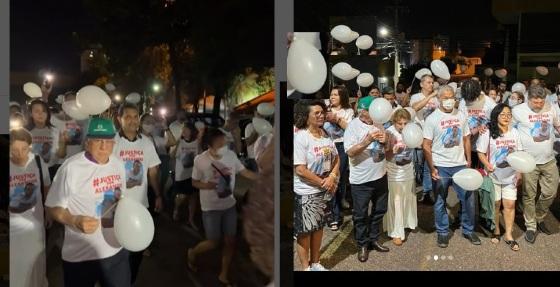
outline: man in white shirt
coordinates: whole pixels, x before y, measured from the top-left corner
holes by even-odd
[[[433,76],[426,74],[422,76],[420,84],[421,91],[411,96],[410,102],[410,106],[415,110],[416,114],[415,122],[423,126],[425,118],[427,118],[432,112],[438,108],[439,104],[436,94],[433,88]],[[425,160],[423,154],[422,149],[418,148],[415,150],[416,154],[416,166],[423,166],[422,171],[422,178],[423,192],[417,201],[429,204],[433,204],[433,200],[430,196],[432,189],[432,185],[430,173],[430,169]]]
[[[95,118],[90,121],[85,148],[86,152],[81,152],[67,159],[56,175],[46,199],[45,205],[52,218],[65,226],[65,237],[62,250],[62,254],[65,286],[92,286],[99,281],[105,286],[130,286],[130,270],[127,251],[121,247],[116,238],[112,224],[104,225],[101,219],[105,222],[112,221],[114,217],[114,209],[106,208],[106,200],[110,199],[113,207],[118,199],[118,190],[126,190],[124,164],[116,157],[112,155],[113,150],[115,131],[111,120],[102,118]]]
[[[159,166],[161,162],[158,156],[154,145],[149,138],[139,132],[140,119],[138,107],[130,103],[125,103],[120,107],[118,115],[121,129],[115,137],[115,146],[112,153],[121,160],[126,171],[126,184],[127,190],[124,195],[139,202],[156,213],[157,213],[163,208],[161,192],[159,182]],[[130,253],[131,284],[134,284],[139,267],[142,260],[144,251]],[[155,202],[150,206],[148,198],[148,189],[149,185],[155,196]],[[152,216],[156,215],[152,211]]]
[[[446,200],[449,187],[452,185],[462,205],[461,219],[463,236],[475,245],[481,245],[480,240],[474,232],[475,222],[475,203],[473,191],[466,191],[451,180],[454,174],[470,166],[471,162],[471,154],[470,133],[466,115],[455,109],[455,97],[453,88],[444,84],[438,91],[438,97],[440,104],[439,108],[426,119],[423,131],[424,139],[423,144],[424,156],[431,172],[435,196],[434,213],[437,236],[437,243],[440,248],[447,248],[449,241],[449,220],[446,208]]]
[[[544,220],[553,201],[556,196],[559,180],[559,173],[553,151],[554,137],[553,128],[560,131],[560,123],[559,116],[556,109],[546,102],[546,92],[540,85],[532,85],[528,91],[528,101],[515,107],[512,112],[513,116],[513,123],[517,125],[519,131],[522,144],[525,150],[535,158],[536,162],[536,169],[532,172],[523,174],[523,210],[526,228],[525,239],[530,243],[534,243],[536,239],[536,229],[550,236],[550,230],[544,225]],[[541,196],[536,200],[537,189],[537,185],[541,186]]]
[[[359,248],[358,253],[358,261],[367,262],[369,250],[374,249],[380,252],[389,252],[388,248],[382,245],[378,240],[382,230],[382,220],[387,210],[388,198],[388,183],[386,173],[385,147],[386,135],[382,125],[374,124],[368,112],[369,107],[373,100],[373,97],[362,97],[358,103],[358,117],[354,118],[347,126],[344,135],[344,149],[349,158],[351,193],[353,201],[353,221],[355,229],[355,239]],[[373,206],[370,214],[369,210],[370,201]]]

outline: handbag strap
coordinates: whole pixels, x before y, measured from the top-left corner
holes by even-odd
[[[219,169],[212,163],[211,162],[211,166],[215,168],[213,169],[216,169],[224,179],[224,180],[228,181],[228,178],[222,173],[220,169]]]

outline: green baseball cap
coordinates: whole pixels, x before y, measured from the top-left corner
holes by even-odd
[[[112,121],[110,119],[100,118],[91,118],[89,123],[87,135],[88,138],[111,139],[115,137],[115,128]]]
[[[357,111],[359,112],[362,110],[369,110],[369,107],[374,99],[374,97],[370,96],[366,96],[364,97],[363,97],[358,100]]]

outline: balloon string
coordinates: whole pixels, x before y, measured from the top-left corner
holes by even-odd
[[[109,212],[116,206],[118,202],[114,202],[109,209],[108,209],[100,216],[103,217],[109,213],[107,212]]]

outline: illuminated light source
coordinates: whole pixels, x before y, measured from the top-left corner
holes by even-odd
[[[166,117],[165,116],[167,112],[166,108],[162,107],[160,110],[160,114],[162,117]]]
[[[45,79],[50,82],[51,81],[53,80],[54,76],[50,73],[46,73],[45,75]]]
[[[161,87],[160,85],[156,83],[155,85],[154,83],[152,87],[154,92],[159,92],[161,88]]]
[[[10,130],[14,129],[18,129],[23,127],[23,123],[20,119],[14,118],[16,119],[10,119]]]
[[[115,100],[115,101],[119,102],[123,99],[122,98],[120,94],[115,94],[114,98]]]
[[[381,27],[379,30],[379,34],[383,37],[387,36],[389,33],[388,29],[385,27]]]

